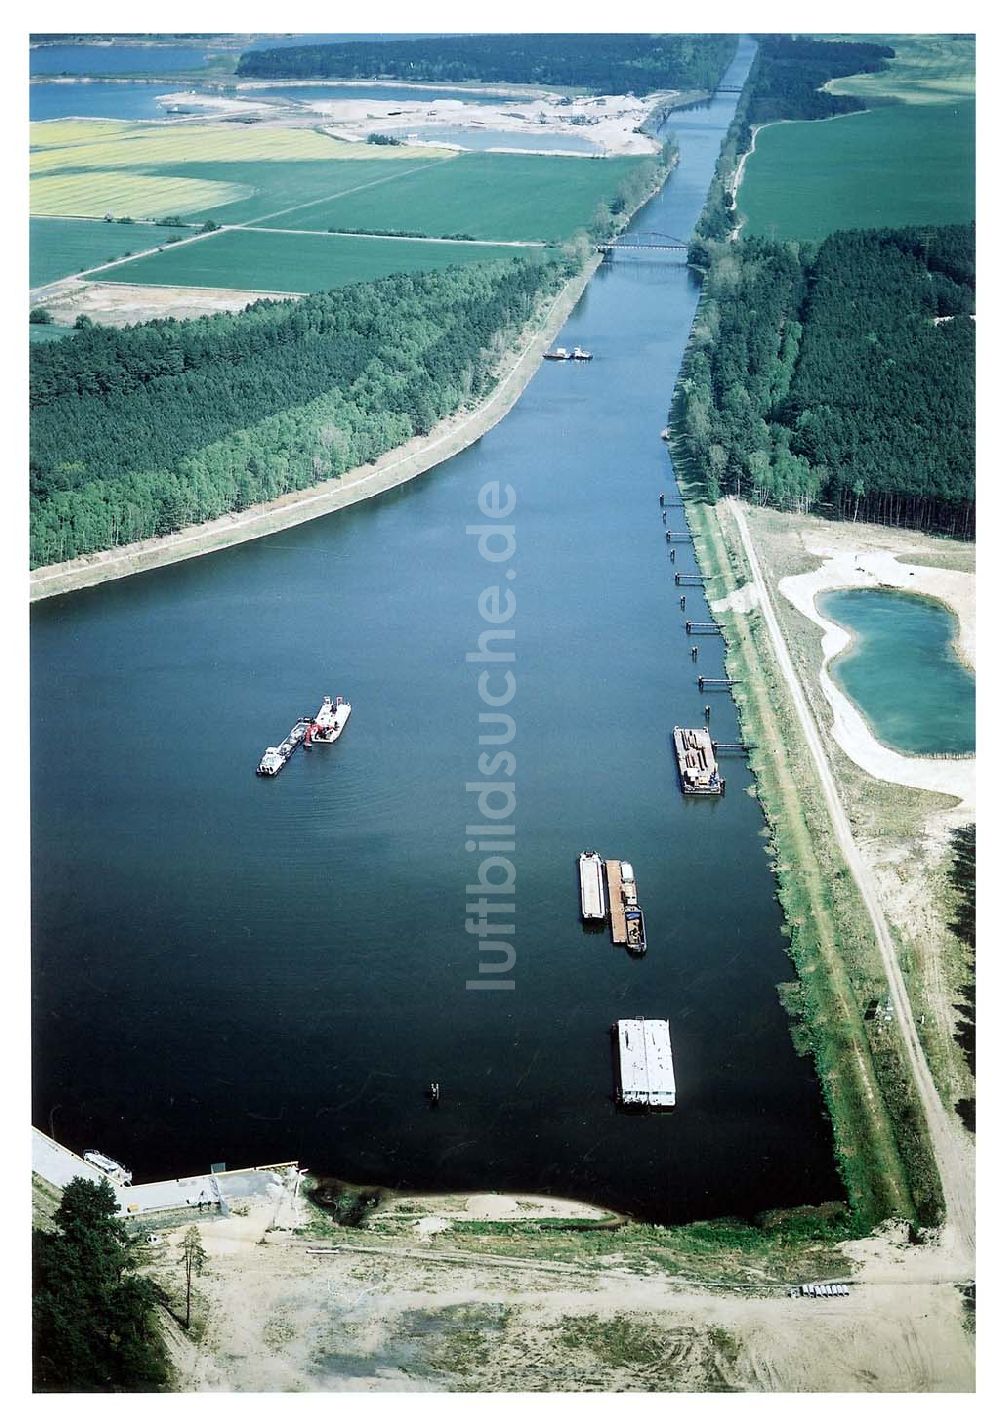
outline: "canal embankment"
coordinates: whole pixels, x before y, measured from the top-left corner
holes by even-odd
[[[160,537],[155,537],[30,571],[30,598],[34,601],[176,563],[282,531],[396,488],[458,454],[483,436],[509,412],[541,364],[543,354],[573,310],[602,258],[597,252],[587,258],[580,272],[564,285],[506,351],[496,370],[497,385],[485,401],[438,423],[427,435],[413,438],[368,464],[300,491]]]
[[[918,1225],[939,1223],[948,1209],[948,1239],[971,1249],[973,1196],[971,1143],[951,1109],[957,1062],[941,1063],[940,1048],[950,1042],[948,986],[939,967],[922,966],[918,976],[890,918],[895,908],[886,904],[885,833],[881,834],[883,868],[875,878],[875,848],[860,849],[857,795],[842,803],[842,751],[823,747],[816,725],[815,696],[821,693],[816,671],[807,703],[799,671],[785,645],[784,624],[765,609],[777,598],[774,563],[762,567],[750,545],[759,513],[737,503],[708,504],[691,497],[687,506],[702,571],[715,575],[722,589],[716,608],[727,646],[727,663],[751,756],[750,762],[771,831],[778,887],[799,982],[785,999],[804,1048],[813,1052],[828,1100],[840,1164],[859,1222],[867,1225],[910,1208]],[[892,837],[902,845],[920,836],[912,805],[897,815]],[[925,811],[949,806],[953,800],[910,789]],[[779,644],[787,655],[784,668],[776,654]],[[936,542],[920,534],[925,552]],[[788,516],[774,514],[787,532]]]
[[[855,839],[873,873],[884,912],[895,935],[902,970],[917,1020],[919,1037],[943,1101],[950,1107],[971,1101],[976,1086],[956,1035],[972,974],[968,948],[952,927],[957,900],[952,879],[952,837],[975,816],[972,789],[964,802],[965,781],[974,779],[975,759],[916,759],[887,749],[894,778],[881,777],[839,746],[827,749],[838,790],[849,813]],[[803,583],[816,568],[816,546],[844,555],[844,564],[880,565],[888,587],[920,582],[922,591],[955,612],[958,650],[969,665],[974,664],[975,545],[913,531],[859,523],[837,523],[812,517],[746,506],[748,522],[772,591],[772,600],[798,676],[824,737],[835,738],[835,711],[821,680],[827,659],[823,628],[797,607],[781,586],[790,582]]]
[[[845,867],[831,867],[829,858],[837,853],[829,822],[788,692],[758,610],[716,612],[726,643],[727,673],[740,683],[733,689],[758,795],[767,819],[778,894],[786,920],[786,935],[799,980],[782,991],[797,1043],[813,1055],[833,1124],[838,1162],[860,1230],[868,1231],[887,1217],[919,1218],[915,1187],[925,1188],[924,1213],[933,1223],[938,1209],[933,1172],[919,1148],[904,1159],[888,1100],[881,1084],[863,1018],[869,999],[881,992],[860,901]],[[737,528],[726,507],[688,500],[687,515],[696,539],[699,565],[728,599],[745,587],[752,577],[739,543]],[[862,972],[868,981],[863,1001],[857,987]]]

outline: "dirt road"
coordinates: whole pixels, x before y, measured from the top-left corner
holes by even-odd
[[[916,1089],[926,1118],[943,1189],[948,1217],[941,1241],[949,1244],[962,1276],[973,1277],[975,1214],[974,1160],[971,1143],[956,1117],[946,1111],[938,1094],[918,1038],[917,1029],[892,936],[882,907],[872,871],[855,841],[815,719],[804,694],[779,625],[764,574],[741,505],[732,499],[729,503],[757,589],[759,604],[780,670],[786,682],[821,785],[837,841],[859,889],[874,928],[900,1032],[912,1068]]]

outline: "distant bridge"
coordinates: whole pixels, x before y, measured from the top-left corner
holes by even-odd
[[[652,231],[627,232],[615,239],[598,246],[599,251],[606,255],[620,249],[630,249],[643,251],[658,250],[670,250],[685,251],[689,248],[687,242],[668,234]]]

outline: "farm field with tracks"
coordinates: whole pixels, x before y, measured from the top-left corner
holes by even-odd
[[[165,125],[64,120],[32,125],[31,212],[36,215],[123,216],[158,219],[166,215],[239,224],[401,174],[428,161],[448,159],[441,149],[385,147],[337,141],[311,128],[248,127],[211,123]]]
[[[392,273],[421,271],[515,256],[521,252],[508,247],[410,240],[233,230],[145,257],[93,277],[97,282],[110,283],[192,286],[287,292],[310,292],[383,277]]]
[[[611,203],[625,175],[642,159],[629,157],[598,159],[493,153],[455,154],[438,147],[380,147],[337,140],[316,129],[227,125],[219,122],[170,125],[62,120],[33,126],[31,209],[33,215],[161,219],[172,214],[194,223],[259,224],[298,230],[354,229],[439,236],[461,234],[487,240],[560,241],[589,225],[600,201]]]
[[[33,289],[115,259],[163,244],[169,238],[183,232],[166,228],[134,224],[121,225],[101,220],[35,218],[30,221],[29,284]]]
[[[622,180],[642,159],[628,157],[595,159],[554,156],[469,153],[448,161],[426,164],[397,183],[372,186],[343,197],[326,211],[302,212],[295,223],[303,228],[324,229],[334,224],[355,229],[406,232],[435,236],[462,234],[485,240],[560,241],[589,224],[599,201],[611,202]],[[287,224],[286,217],[262,223]]]

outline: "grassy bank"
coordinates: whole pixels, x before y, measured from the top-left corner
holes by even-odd
[[[885,994],[885,976],[859,893],[834,840],[830,819],[760,614],[728,611],[718,613],[727,646],[727,671],[739,684],[734,691],[760,799],[771,831],[778,891],[798,981],[782,993],[798,1045],[813,1054],[832,1120],[837,1158],[860,1233],[889,1217],[902,1217],[918,1225],[936,1225],[943,1211],[940,1184],[909,1069],[893,1026],[875,1007]],[[727,507],[705,503],[692,483],[683,486],[702,571],[715,577],[721,599],[751,580]],[[684,453],[675,445],[672,449],[682,474]]]
[[[423,1249],[432,1255],[487,1257],[557,1265],[553,1272],[578,1263],[581,1271],[600,1272],[603,1267],[638,1273],[659,1273],[711,1286],[779,1292],[790,1283],[849,1277],[853,1267],[840,1244],[854,1232],[853,1221],[842,1203],[764,1213],[752,1224],[736,1220],[704,1221],[676,1227],[655,1226],[624,1219],[597,1221],[590,1228],[580,1221],[552,1219],[440,1220],[444,1226],[429,1244],[417,1226],[435,1204],[431,1196],[411,1218],[400,1215],[345,1227],[324,1208],[312,1204],[310,1221],[295,1231],[304,1242],[325,1241],[345,1248]]]

